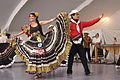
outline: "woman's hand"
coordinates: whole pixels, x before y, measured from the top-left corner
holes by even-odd
[[[51,19],[52,22],[56,20],[61,14],[57,14],[57,16],[56,17]]]

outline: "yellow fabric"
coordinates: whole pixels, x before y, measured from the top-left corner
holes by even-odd
[[[37,36],[37,40],[38,42],[42,42],[41,38],[39,37],[41,36]]]
[[[24,33],[26,33],[30,34],[30,26],[26,25],[22,27],[21,28]]]

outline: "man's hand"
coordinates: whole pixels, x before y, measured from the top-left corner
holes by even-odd
[[[99,18],[101,18],[105,15],[103,14],[99,16],[101,17]]]

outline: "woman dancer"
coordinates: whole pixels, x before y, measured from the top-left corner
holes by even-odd
[[[18,38],[16,40],[16,51],[15,49],[16,54],[20,56],[22,60],[24,60],[25,61],[27,65],[27,70],[25,71],[31,73],[35,73],[34,79],[35,78],[40,78],[42,72],[47,72],[51,71],[59,66],[62,61],[63,60],[65,59],[69,50],[71,46],[71,44],[69,40],[69,23],[68,21],[67,14],[65,13],[61,15],[57,15],[59,16],[50,20],[44,21],[38,21],[38,13],[37,12],[31,13],[29,15],[30,24],[28,24],[22,27],[22,32],[13,35],[16,36],[20,35],[24,33],[28,35],[30,40],[29,41],[25,41],[21,40]],[[57,20],[57,27],[54,28],[53,32],[49,33],[51,34],[44,35],[42,31],[42,26],[40,25],[44,25],[52,22],[54,21]],[[66,31],[67,29],[68,31]]]

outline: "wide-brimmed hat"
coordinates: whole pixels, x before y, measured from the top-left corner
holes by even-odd
[[[90,34],[86,31],[84,31],[84,34]]]
[[[70,17],[72,14],[79,13],[79,11],[77,10],[73,10],[69,13]]]

